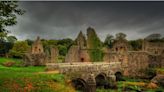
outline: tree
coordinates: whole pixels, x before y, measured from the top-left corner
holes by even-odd
[[[137,51],[142,49],[142,44],[143,40],[141,39],[137,39],[139,40],[134,40],[128,41],[130,45],[131,45],[133,50]]]
[[[16,41],[18,42],[14,43],[14,45],[12,49],[10,50],[9,54],[14,57],[21,58],[23,57],[24,53],[28,52],[30,48],[27,42],[25,41]]]
[[[113,35],[107,34],[106,39],[105,37],[104,45],[110,48],[112,47],[112,44],[114,39]]]
[[[18,6],[17,1],[0,1],[0,40],[3,41],[4,41],[4,39],[8,36],[6,35],[10,32],[6,29],[4,29],[8,26],[12,26],[16,24],[17,23],[16,16],[16,15],[20,15],[24,14],[25,11],[21,9],[18,8]]]
[[[13,43],[17,41],[17,38],[14,36],[8,36],[7,39],[7,41]]]
[[[117,33],[116,36],[116,40],[122,39],[126,39],[126,34],[122,33]]]

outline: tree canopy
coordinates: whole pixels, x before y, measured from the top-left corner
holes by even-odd
[[[16,24],[17,22],[16,18],[18,18],[15,16],[24,14],[25,11],[19,8],[18,7],[18,2],[16,1],[0,1],[0,39],[1,41],[4,40],[5,37],[7,37],[7,34],[10,32],[5,28],[8,26],[12,26]]]

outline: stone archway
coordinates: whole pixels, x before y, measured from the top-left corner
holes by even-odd
[[[123,81],[124,80],[123,77],[122,73],[119,71],[118,70],[115,74],[116,78],[116,81]]]
[[[102,73],[98,74],[95,78],[96,82],[96,88],[106,88],[106,87],[108,84],[107,77],[106,79],[106,74]]]
[[[75,78],[77,79],[74,79],[71,81],[72,85],[75,89],[76,90],[82,91],[83,92],[87,92],[88,85],[87,84],[84,80],[80,78]]]

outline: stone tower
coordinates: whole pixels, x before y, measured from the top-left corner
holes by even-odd
[[[29,65],[34,66],[45,65],[47,62],[47,56],[44,52],[43,46],[41,42],[39,37],[38,36],[36,40],[32,45],[32,47],[30,53],[26,53],[24,56],[23,61],[24,59],[24,65],[27,66],[31,66]]]
[[[43,53],[44,52],[42,44],[40,40],[40,37],[38,36],[36,41],[32,44],[32,48],[31,53],[34,54]]]
[[[84,49],[86,46],[86,39],[81,30],[77,37],[75,41],[75,43],[81,48],[79,49]]]
[[[51,58],[50,62],[52,63],[56,63],[58,59],[58,54],[59,52],[57,47],[51,47],[51,56],[50,60]]]

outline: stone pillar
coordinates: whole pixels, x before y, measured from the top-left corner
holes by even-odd
[[[53,63],[57,62],[58,58],[58,54],[59,52],[57,47],[51,47],[51,61],[50,59],[51,63]]]
[[[116,76],[114,75],[109,75],[108,74],[107,79],[109,83],[109,86],[112,88],[116,88],[117,86],[116,80]]]
[[[96,81],[94,75],[95,74],[90,74],[90,76],[87,81],[88,86],[86,92],[96,92]]]

